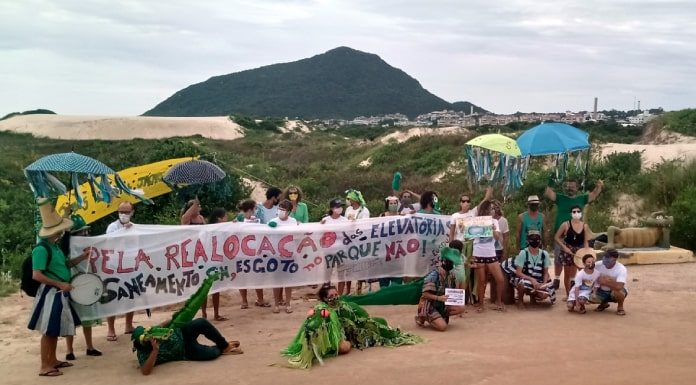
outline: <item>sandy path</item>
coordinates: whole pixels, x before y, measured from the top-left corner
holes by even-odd
[[[136,138],[149,139],[155,139],[179,136],[184,137],[196,135],[200,135],[207,138],[225,140],[233,140],[244,136],[242,128],[227,117],[102,117],[94,116],[71,116],[44,114],[17,116],[0,122],[0,131],[10,131],[22,133],[30,133],[38,137],[46,137],[56,139],[83,140],[99,139],[108,140],[123,140]]]
[[[116,344],[105,342],[106,326],[95,328],[96,346],[106,354],[102,358],[85,357],[82,336],[76,338],[77,366],[65,370],[61,380],[41,379],[40,383],[99,384],[103,385],[131,383],[146,384],[212,384],[216,383],[304,385],[317,382],[369,384],[424,384],[434,375],[437,383],[486,384],[641,384],[693,384],[696,377],[696,283],[692,278],[696,273],[696,264],[629,266],[630,290],[626,317],[616,317],[613,307],[603,313],[568,314],[562,305],[520,311],[510,308],[506,314],[488,310],[485,314],[468,313],[463,319],[455,319],[447,333],[418,329],[413,322],[415,306],[367,307],[372,314],[386,317],[390,323],[419,334],[428,340],[425,344],[396,348],[375,348],[328,360],[323,367],[317,366],[309,371],[287,369],[269,365],[285,363],[277,352],[290,341],[311,303],[298,299],[294,301],[295,313],[273,315],[269,309],[253,308],[239,311],[237,292],[229,292],[223,296],[224,313],[233,320],[216,324],[228,338],[241,339],[245,355],[226,357],[207,363],[179,362],[157,367],[149,378],[139,375],[128,338],[121,336]],[[30,299],[14,296],[0,300],[3,311],[0,321],[0,376],[4,385],[37,383],[39,336],[25,328]],[[156,310],[151,323],[143,314],[136,315],[136,322],[149,324],[162,319],[165,313]],[[59,355],[64,355],[64,343],[59,341]],[[117,327],[123,328],[123,320],[118,320]]]

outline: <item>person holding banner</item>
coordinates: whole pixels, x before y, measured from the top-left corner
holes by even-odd
[[[344,215],[349,221],[353,221],[370,218],[370,212],[366,205],[366,203],[361,192],[353,189],[350,189],[345,192],[347,204]],[[338,291],[340,295],[350,294],[351,290],[351,281],[338,282]],[[357,281],[357,295],[361,294],[362,290],[362,281]]]
[[[440,208],[439,199],[437,193],[433,191],[425,191],[421,196],[420,200],[420,204],[421,208],[416,212],[423,214],[431,214],[440,215]]]
[[[488,272],[492,275],[496,283],[496,287],[502,288],[504,284],[504,276],[495,249],[495,240],[501,240],[502,238],[498,221],[492,217],[495,215],[492,201],[484,201],[478,208],[478,217],[485,223],[487,227],[492,228],[492,236],[478,237],[474,239],[473,252],[473,256],[477,266],[476,270],[477,290],[477,312],[484,312],[484,300],[485,290],[487,282],[486,277]],[[491,298],[491,301],[495,303],[494,310],[505,311],[505,306],[502,300],[503,290],[498,290],[495,294],[495,299]]]
[[[275,187],[271,187],[266,190],[266,200],[263,202],[257,202],[257,210],[255,216],[259,219],[260,223],[264,224],[268,224],[270,220],[277,217],[278,203],[279,203],[282,192],[279,188]]]
[[[251,199],[246,199],[240,203],[238,207],[241,212],[242,223],[260,223],[260,220],[253,215],[257,212],[257,203]],[[263,289],[255,289],[257,299],[254,306],[261,307],[271,307],[270,303],[266,302],[264,299]],[[241,309],[248,309],[249,307],[247,294],[249,290],[245,289],[240,289],[239,292],[242,300]],[[213,294],[213,298],[215,298],[215,294]]]
[[[344,205],[343,201],[337,197],[336,199],[332,199],[329,203],[329,209],[326,215],[321,219],[320,224],[338,224],[348,222],[348,220],[343,216],[342,216]]]
[[[308,208],[306,203],[302,202],[303,194],[300,188],[296,186],[290,185],[285,191],[283,195],[283,199],[290,201],[292,204],[292,208],[290,214],[290,216],[300,223],[305,223],[309,222],[309,217]]]
[[[106,235],[119,231],[130,229],[133,224],[131,221],[135,211],[133,204],[127,201],[119,203],[118,212],[119,219],[109,224],[106,230]],[[107,341],[113,342],[117,340],[117,336],[115,330],[115,316],[107,317]],[[125,334],[131,334],[134,328],[133,323],[134,312],[128,312],[125,316]]]
[[[280,202],[278,210],[278,217],[273,219],[269,222],[269,226],[273,227],[298,226],[298,221],[294,218],[290,216],[290,214],[294,206],[292,202],[288,200],[284,200]],[[273,313],[280,313],[280,307],[283,303],[283,291],[285,295],[285,312],[289,314],[293,312],[293,310],[290,304],[292,299],[292,287],[281,288],[273,288],[274,298],[274,302]]]
[[[414,320],[418,326],[425,327],[427,322],[432,328],[438,331],[446,331],[449,321],[449,316],[458,315],[464,313],[464,306],[450,306],[444,305],[448,298],[445,294],[447,288],[456,288],[455,277],[451,273],[456,265],[462,265],[462,259],[459,251],[453,248],[445,247],[440,250],[440,260],[436,268],[429,273],[424,279],[421,298],[418,305],[418,310]]]
[[[394,216],[398,216],[399,214],[398,210],[399,206],[399,201],[398,197],[394,196],[390,196],[385,199],[385,211],[379,217]],[[389,286],[393,284],[403,284],[404,279],[401,277],[387,277],[383,278],[379,278],[378,282],[379,282],[380,289]]]

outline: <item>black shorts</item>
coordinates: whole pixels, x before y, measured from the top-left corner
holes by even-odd
[[[474,259],[475,263],[480,264],[490,264],[492,263],[499,262],[497,255],[492,257],[474,257]]]

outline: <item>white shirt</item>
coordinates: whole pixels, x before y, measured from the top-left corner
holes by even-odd
[[[502,216],[498,219],[501,236],[501,240],[496,240],[495,242],[495,246],[496,250],[504,250],[504,247],[502,243],[503,239],[502,240],[502,235],[509,233],[509,225],[507,219]]]
[[[105,234],[109,234],[118,231],[125,229],[126,229],[126,226],[119,221],[121,220],[116,220],[108,225]],[[133,222],[128,222],[131,223]]]
[[[269,223],[273,222],[277,224],[277,227],[288,226],[297,226],[298,224],[297,220],[295,218],[289,217],[285,220],[281,220],[277,217],[272,219]]]
[[[330,216],[325,216],[321,221],[322,224],[335,224],[348,222],[348,219],[343,216],[339,216],[338,218],[334,218]]]
[[[612,278],[617,282],[626,284],[627,279],[627,268],[622,264],[617,261],[613,268],[609,269],[603,265],[603,261],[600,261],[595,264],[595,270],[599,272],[600,276],[606,276]],[[600,288],[605,291],[609,291],[612,289],[601,284]]]
[[[478,257],[495,257],[496,255],[494,237],[490,237],[486,238],[475,238],[473,246],[473,256]],[[500,231],[498,220],[491,218],[493,225],[493,231]]]
[[[263,202],[257,202],[257,211],[256,215],[259,219],[261,223],[266,224],[272,219],[278,217],[278,205],[274,205],[269,209],[264,206]]]
[[[353,206],[348,206],[345,210],[345,216],[348,220],[352,220],[365,219],[370,217],[370,213],[367,207],[362,206],[357,209],[357,210],[352,207]]]
[[[451,224],[455,226],[455,236],[454,238],[463,242],[464,240],[465,228],[465,224],[464,219],[473,217],[477,216],[477,209],[475,206],[474,208],[463,214],[458,212],[451,216]]]

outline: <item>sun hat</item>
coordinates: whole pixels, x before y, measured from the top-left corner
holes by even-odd
[[[574,256],[574,264],[580,269],[584,269],[583,257],[586,255],[592,255],[596,262],[597,258],[597,253],[594,249],[587,247],[589,248],[584,248],[578,249]]]
[[[42,238],[47,238],[62,232],[65,231],[69,231],[73,226],[73,221],[69,219],[61,217],[56,211],[54,207],[47,198],[38,198],[37,203],[39,206],[39,211],[42,221],[42,226],[38,235]]]
[[[527,199],[527,204],[538,203],[540,203],[539,197],[536,195],[529,195]]]

